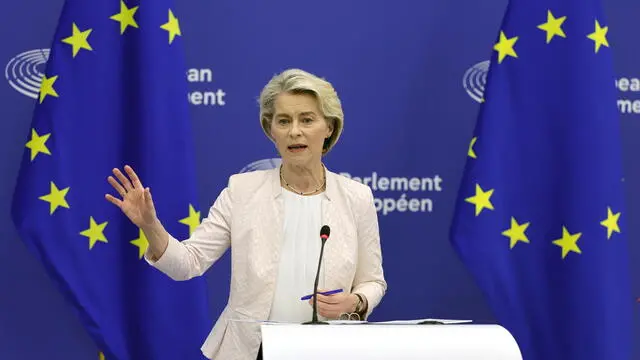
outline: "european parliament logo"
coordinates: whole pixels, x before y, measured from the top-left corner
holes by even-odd
[[[46,64],[49,58],[50,50],[49,48],[29,50],[21,53],[10,59],[5,68],[5,77],[10,86],[20,93],[30,98],[34,99],[38,98]],[[213,70],[209,68],[187,69],[186,78],[191,88],[187,95],[188,103],[192,106],[199,106],[218,107],[226,105],[226,93],[224,89],[216,87],[212,89],[213,77]]]
[[[490,61],[486,60],[488,61],[483,61],[476,64],[467,69],[463,76],[462,82],[464,88],[469,96],[474,100],[480,103],[483,102],[483,98],[486,82],[487,74],[489,69]]]
[[[50,49],[34,49],[19,54],[10,60],[5,67],[5,76],[9,84],[18,92],[33,99],[37,99],[44,72],[44,67],[48,60],[50,52]]]

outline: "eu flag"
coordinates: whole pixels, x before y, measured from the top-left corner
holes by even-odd
[[[200,347],[210,328],[204,277],[178,283],[149,266],[142,256],[149,245],[143,232],[129,221],[119,208],[105,200],[105,194],[114,192],[106,180],[113,169],[129,164],[136,170],[143,184],[151,189],[158,214],[168,232],[185,239],[200,221],[195,188],[191,125],[188,113],[186,74],[178,13],[170,0],[139,1],[69,0],[64,4],[44,72],[13,199],[12,216],[24,243],[37,257],[76,311],[82,323],[107,359],[165,359],[169,360],[201,358]]]
[[[619,116],[616,105],[609,26],[597,0],[510,0],[495,41],[481,109],[468,151],[467,161],[460,187],[451,232],[452,244],[481,289],[500,324],[510,331],[519,345],[525,360],[619,360],[631,358],[632,302],[625,221]]]

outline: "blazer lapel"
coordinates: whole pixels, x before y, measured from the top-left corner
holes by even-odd
[[[261,264],[254,264],[261,270],[259,276],[264,280],[267,291],[259,297],[261,305],[254,316],[259,319],[268,319],[273,300],[275,288],[275,281],[278,272],[283,236],[284,206],[279,177],[279,171],[277,167],[276,169],[269,170],[267,186],[268,192],[255,206],[259,206],[260,210],[256,212],[260,226],[256,229],[258,233],[256,246],[258,253],[256,257],[247,261],[259,261]]]
[[[283,233],[284,211],[284,206],[282,194],[282,188],[280,184],[279,168],[275,168],[270,176],[271,188],[270,200],[271,206],[270,212],[264,215],[263,219],[266,221],[265,226],[265,237],[268,237],[267,241],[270,245],[270,249],[272,254],[272,266],[275,266],[276,273],[280,257],[281,249],[284,239]]]

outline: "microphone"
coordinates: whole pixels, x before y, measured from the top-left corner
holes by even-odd
[[[307,325],[310,324],[329,324],[325,322],[318,321],[317,312],[317,292],[318,288],[319,276],[323,255],[324,245],[330,234],[330,227],[327,225],[323,225],[320,231],[320,237],[322,242],[321,247],[318,265],[314,284],[312,305],[313,309],[312,314],[312,320],[308,322],[302,323]]]

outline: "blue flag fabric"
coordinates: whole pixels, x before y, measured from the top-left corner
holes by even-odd
[[[451,229],[451,243],[483,292],[499,323],[510,331],[519,345],[525,360],[578,360],[629,359],[631,355],[632,312],[624,206],[619,117],[616,105],[609,27],[597,0],[511,0],[508,6],[494,46],[481,110],[470,144]]]
[[[134,2],[68,0],[64,5],[55,34],[30,128],[12,205],[12,216],[24,242],[36,255],[77,312],[83,324],[107,359],[141,359],[168,360],[201,358],[200,347],[211,327],[204,277],[177,283],[147,264],[142,256],[148,245],[145,235],[115,206],[105,199],[105,193],[116,194],[106,180],[113,169],[129,164],[136,170],[143,184],[151,189],[158,215],[168,231],[177,237],[186,238],[201,221],[197,207],[191,125],[188,113],[186,74],[179,18],[171,1]]]

